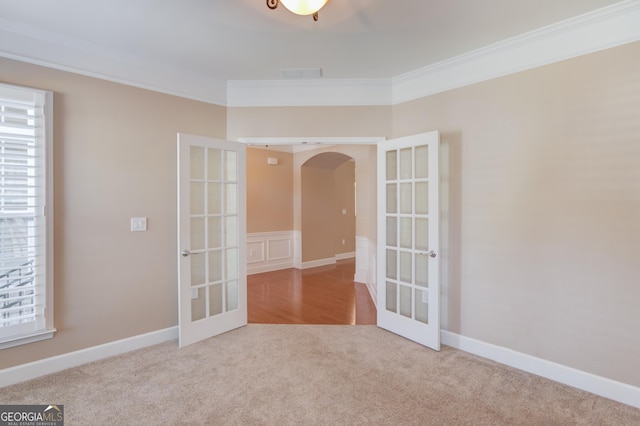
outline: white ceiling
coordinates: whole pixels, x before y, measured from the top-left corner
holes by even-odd
[[[166,92],[180,94],[185,80],[202,87],[227,84],[231,80],[279,80],[283,68],[322,67],[323,79],[389,79],[500,41],[619,2],[613,0],[331,0],[320,12],[319,21],[291,14],[282,6],[275,10],[268,9],[264,0],[122,0],[97,1],[76,0],[0,0],[0,55],[137,85],[156,87]]]

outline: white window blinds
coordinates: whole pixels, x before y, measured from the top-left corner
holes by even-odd
[[[0,342],[27,337],[52,329],[50,307],[46,305],[51,299],[49,295],[47,257],[47,179],[48,175],[47,158],[47,126],[45,122],[45,107],[51,93],[10,86],[0,85]]]

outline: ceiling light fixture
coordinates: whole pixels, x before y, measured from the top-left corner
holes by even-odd
[[[314,22],[318,20],[318,12],[329,0],[266,0],[267,6],[271,9],[276,9],[281,2],[289,11],[295,14],[302,15],[313,15]]]

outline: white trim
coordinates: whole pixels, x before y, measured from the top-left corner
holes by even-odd
[[[294,267],[294,254],[295,248],[294,231],[273,231],[247,234],[247,275],[286,269]],[[274,252],[272,245],[275,242],[284,242],[287,247],[286,253],[278,252]],[[255,250],[260,250],[260,253],[251,252]]]
[[[303,261],[302,266],[300,269],[307,269],[317,267],[330,265],[334,265],[336,262],[336,258],[334,257],[330,257],[332,258],[320,259],[304,262]]]
[[[377,293],[376,258],[377,248],[376,244],[368,238],[363,236],[356,236],[356,268],[354,276],[354,281],[365,284],[374,303],[377,307]]]
[[[292,232],[293,242],[293,267],[298,269],[302,269],[302,234],[300,230],[295,230]]]
[[[0,342],[0,349],[5,349],[13,347],[31,343],[52,338],[54,334],[57,330],[55,328],[53,329],[39,332],[25,336],[18,337],[14,337]]]
[[[356,251],[356,268],[354,276],[354,281],[362,283],[368,284],[367,278],[367,274],[369,255],[369,241],[367,237],[361,236],[356,235],[355,239]]]
[[[242,137],[238,138],[238,142],[245,143],[250,146],[253,145],[295,145],[303,144],[308,145],[375,145],[387,139],[383,136],[347,137],[305,137],[299,136],[297,137]]]
[[[640,388],[569,367],[509,349],[447,331],[441,330],[442,344],[443,344],[530,373],[604,397],[635,407],[640,409]]]
[[[438,93],[571,58],[640,40],[640,0],[627,0],[532,31],[393,78],[392,105],[417,99]]]
[[[350,259],[352,259],[356,257],[356,252],[354,251],[352,252],[340,253],[335,255],[335,257],[336,261]]]
[[[135,350],[178,339],[178,326],[159,330],[80,350],[0,370],[0,382],[4,387],[78,366]]]

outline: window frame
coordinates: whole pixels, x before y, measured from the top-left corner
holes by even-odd
[[[56,330],[54,326],[53,298],[54,282],[54,258],[53,227],[54,223],[53,194],[53,92],[34,88],[4,83],[0,83],[0,94],[4,91],[24,91],[32,95],[36,99],[35,108],[42,108],[42,124],[36,128],[42,130],[42,135],[37,138],[42,153],[39,159],[38,169],[42,174],[44,181],[43,208],[42,217],[44,233],[37,243],[41,250],[45,250],[42,256],[42,265],[39,265],[36,272],[44,276],[43,296],[44,304],[43,312],[36,319],[36,323],[40,322],[42,326],[34,330],[6,337],[0,341],[0,350],[52,338]]]

